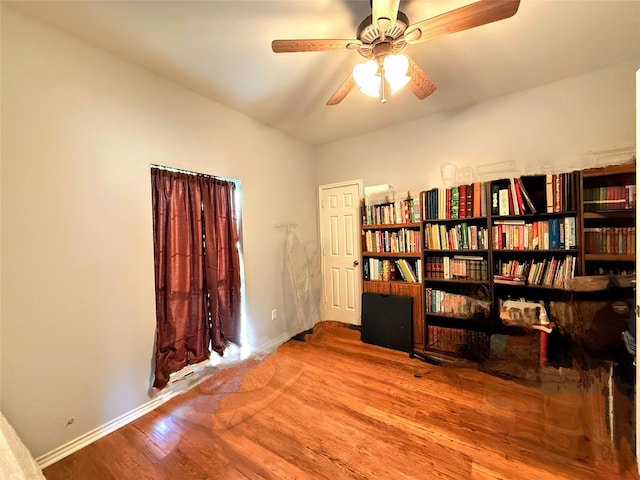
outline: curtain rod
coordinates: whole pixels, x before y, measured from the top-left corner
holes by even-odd
[[[188,175],[199,176],[207,178],[217,179],[229,181],[236,183],[238,185],[240,184],[240,180],[228,177],[218,176],[191,171],[177,168],[173,167],[169,167],[155,164],[150,164],[150,168],[154,168],[162,170],[180,173],[186,174]]]

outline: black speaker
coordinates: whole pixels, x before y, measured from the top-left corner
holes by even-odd
[[[412,298],[405,296],[371,293],[362,293],[361,339],[363,342],[405,352],[412,353]]]

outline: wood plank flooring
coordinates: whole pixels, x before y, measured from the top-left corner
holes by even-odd
[[[274,353],[225,369],[150,413],[51,466],[43,471],[48,480],[207,479],[510,479],[638,479],[629,428],[611,432],[604,393],[607,380],[605,372],[590,373],[590,378],[549,369],[542,388],[502,379],[473,369],[430,365],[399,352],[361,343],[359,332],[336,322],[321,322],[304,341],[289,341]],[[632,422],[632,410],[624,398],[616,410],[618,425]]]

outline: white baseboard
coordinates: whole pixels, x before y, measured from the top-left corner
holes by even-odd
[[[41,469],[43,469],[81,449],[101,438],[148,413],[184,391],[176,390],[175,391],[159,396],[140,406],[116,418],[111,421],[84,434],[42,455],[35,459]],[[299,332],[285,332],[279,336],[268,341],[255,349],[251,349],[251,355],[263,352],[270,352],[289,340]]]

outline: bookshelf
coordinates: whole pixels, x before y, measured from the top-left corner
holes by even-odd
[[[477,183],[430,190],[422,193],[424,235],[425,348],[423,352],[416,352],[430,357],[447,356],[477,358],[488,355],[490,333],[493,329],[492,318],[492,286],[490,280],[489,224],[487,214],[487,183]]]
[[[549,303],[568,299],[567,288],[572,277],[579,273],[582,249],[579,232],[578,189],[579,172],[564,173],[522,176],[518,178],[500,179],[491,182],[491,234],[493,300],[495,320],[495,333],[514,335],[526,335],[533,328],[545,328],[549,318],[542,316],[541,312],[550,313]],[[526,306],[513,312],[505,307],[508,301],[523,301]],[[540,332],[541,353],[548,334]]]
[[[635,160],[626,164],[584,170],[580,172],[580,190],[582,197],[580,204],[582,221],[580,231],[581,241],[584,246],[584,253],[581,264],[581,270],[586,275],[628,274],[635,273],[635,244],[636,228],[635,224],[636,184],[635,174],[636,168]]]
[[[572,295],[573,277],[616,274],[635,274],[635,157],[632,162],[622,165],[553,174],[527,175],[462,186],[426,190],[408,207],[404,207],[403,221],[396,223],[398,213],[363,212],[363,260],[366,266],[363,291],[410,296],[414,304],[413,324],[414,354],[427,359],[467,358],[473,360],[489,356],[491,334],[526,335],[527,329],[504,320],[504,303],[509,300],[545,306],[551,317],[551,302],[566,302]],[[415,277],[403,276],[404,262],[413,270]],[[390,209],[391,204],[375,208]]]
[[[408,296],[413,299],[412,314],[412,327],[413,349],[419,352],[424,349],[424,316],[422,276],[423,270],[422,261],[423,225],[420,220],[421,210],[419,199],[406,198],[405,200],[384,203],[379,205],[362,205],[363,292]]]

